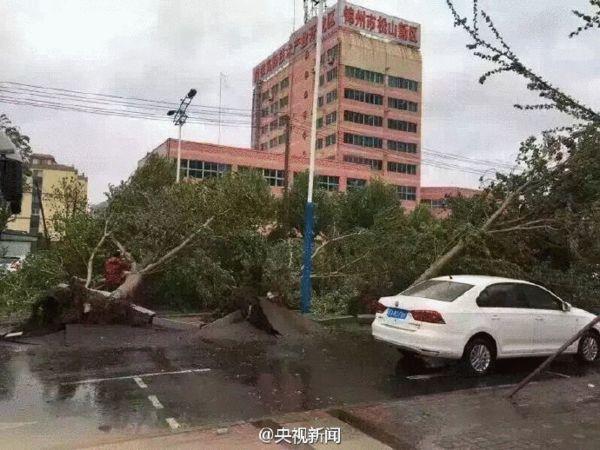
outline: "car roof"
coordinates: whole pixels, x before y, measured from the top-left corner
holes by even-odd
[[[513,283],[534,284],[527,281],[502,277],[491,276],[481,275],[449,275],[447,276],[435,277],[434,280],[452,281],[469,284],[477,286],[486,286],[491,284],[502,283]]]

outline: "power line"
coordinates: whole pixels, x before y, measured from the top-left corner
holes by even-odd
[[[64,111],[80,112],[100,115],[160,121],[164,122],[170,120],[164,115],[165,107],[177,105],[173,102],[90,92],[48,87],[12,82],[0,82],[0,102],[16,105],[36,107]],[[420,164],[447,170],[456,170],[477,175],[484,175],[492,169],[499,168],[512,170],[515,166],[496,160],[480,159],[422,147]],[[189,122],[211,126],[222,126],[237,128],[253,128],[252,124],[246,119],[251,114],[242,112],[252,110],[239,108],[223,108],[201,105],[189,117]],[[310,126],[300,119],[293,119],[293,132],[310,131]],[[459,163],[473,164],[488,167],[487,171],[477,167],[461,165]],[[327,130],[318,130],[318,136],[323,137],[328,134]],[[228,117],[226,121],[219,120],[219,113]],[[272,113],[277,117],[281,117],[284,113]],[[343,131],[339,130],[337,138],[341,137]]]

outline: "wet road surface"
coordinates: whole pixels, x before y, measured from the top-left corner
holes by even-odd
[[[332,331],[325,336],[303,341],[217,345],[200,341],[182,332],[137,329],[133,332],[125,327],[92,327],[66,339],[57,334],[45,340],[26,339],[29,344],[0,343],[0,447],[7,448],[69,446],[116,437],[204,425],[217,425],[289,412],[336,407],[478,387],[505,385],[518,382],[539,363],[539,358],[500,361],[494,374],[480,379],[462,377],[455,366],[415,364],[402,359],[395,349],[371,339],[368,327]],[[600,367],[582,368],[566,357],[557,361],[540,379],[576,377],[591,371],[600,372]]]

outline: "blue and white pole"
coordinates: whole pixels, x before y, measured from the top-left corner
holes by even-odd
[[[322,48],[322,21],[324,6],[324,0],[319,0],[317,12],[317,26],[314,77],[311,135],[307,204],[305,210],[303,261],[303,266],[301,284],[301,312],[304,314],[309,313],[311,309],[312,285],[311,277],[312,273],[312,257],[314,226],[314,211],[313,196],[317,131],[318,98],[319,94],[320,63]]]

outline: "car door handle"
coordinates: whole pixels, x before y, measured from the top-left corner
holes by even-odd
[[[500,316],[498,315],[492,315],[491,318],[491,320],[497,321],[500,320]]]
[[[535,320],[538,321],[544,321],[544,318],[542,317],[536,317]]]

